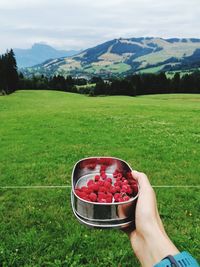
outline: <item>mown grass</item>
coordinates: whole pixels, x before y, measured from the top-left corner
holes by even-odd
[[[199,176],[200,170],[199,160],[200,156],[200,95],[166,95],[144,96],[134,98],[121,96],[113,97],[88,97],[80,95],[59,92],[37,91],[19,91],[9,96],[0,97],[0,145],[1,149],[0,158],[0,186],[27,185],[70,185],[70,177],[72,168],[75,162],[81,158],[94,155],[115,156],[127,160],[133,168],[147,172],[153,185],[200,185],[200,180]],[[0,264],[4,266],[112,266],[140,266],[133,255],[126,235],[116,230],[91,230],[79,224],[73,216],[70,207],[70,189],[0,189],[0,196]],[[168,233],[180,250],[188,250],[198,259],[200,252],[199,248],[200,226],[199,214],[200,210],[200,200],[199,189],[191,188],[156,188],[160,212]]]
[[[131,66],[125,63],[123,63],[119,62],[119,63],[107,65],[106,66],[96,65],[90,65],[92,66],[86,69],[85,70],[90,73],[94,73],[98,74],[101,71],[109,71],[115,73],[122,73],[127,71],[131,69]]]

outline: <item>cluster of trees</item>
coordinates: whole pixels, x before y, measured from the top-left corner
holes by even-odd
[[[11,50],[0,56],[0,92],[2,92],[4,94],[9,94],[13,92],[17,89],[19,84],[18,83],[19,79],[18,76],[17,65],[14,53],[12,49]]]
[[[89,81],[83,78],[72,78],[71,76],[65,77],[59,75],[48,78],[44,76],[36,76],[31,78],[27,78],[20,74],[19,77],[19,89],[49,90],[53,90],[71,92],[84,94],[88,94],[92,96],[101,95],[126,95],[131,96],[153,94],[181,93],[200,93],[200,70],[190,74],[186,74],[181,77],[179,73],[176,73],[173,78],[167,78],[166,73],[150,74],[136,74],[119,79],[104,80],[100,77],[94,77]],[[96,84],[95,86],[91,86],[91,84]],[[80,87],[76,85],[85,85]]]
[[[30,78],[24,77],[22,73],[20,73],[19,78],[19,89],[23,89],[24,90],[28,89],[39,90],[53,90],[71,92],[76,92],[76,85],[85,85],[87,84],[87,80],[80,78],[73,78],[70,76],[64,77],[60,75],[55,76],[48,78],[43,75],[39,76],[34,76]]]
[[[122,79],[118,79],[107,81],[102,80],[96,83],[96,85],[91,94],[96,95],[101,95],[99,94],[108,95],[127,95],[131,96],[152,94],[156,94],[179,93],[200,93],[200,71],[197,71],[190,74],[186,74],[181,77],[179,73],[175,73],[174,78],[167,78],[166,73],[152,74],[135,74]]]
[[[30,78],[24,77],[22,73],[18,74],[16,60],[12,49],[0,57],[0,92],[7,94],[11,93],[18,89],[31,90],[29,89],[40,90],[54,90],[79,93],[93,95],[127,95],[131,96],[151,94],[176,93],[200,93],[200,71],[196,71],[190,74],[185,74],[182,76],[177,72],[171,79],[167,77],[165,73],[151,74],[135,74],[119,79],[114,78],[108,80],[104,80],[100,77],[94,77],[89,81],[83,78],[72,78],[71,76],[65,77],[59,75],[48,78],[43,75],[39,76],[34,76]],[[91,84],[96,84],[95,86],[91,86]]]

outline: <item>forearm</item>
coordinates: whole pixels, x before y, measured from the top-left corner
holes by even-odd
[[[175,246],[171,241],[165,232],[158,226],[153,226],[155,227],[152,227],[151,233],[147,235],[144,237],[139,235],[135,233],[133,233],[130,237],[131,244],[136,255],[142,266],[143,267],[151,267],[162,260],[165,257],[169,255],[175,255],[179,253],[178,249]]]
[[[172,266],[199,267],[199,265],[197,262],[189,253],[185,252],[180,253],[179,251],[167,235],[162,222],[157,208],[157,204],[155,192],[151,186],[147,177],[144,173],[140,173],[134,170],[132,173],[134,179],[138,181],[140,189],[135,214],[135,223],[136,229],[128,231],[131,244],[134,252],[143,267],[161,267]]]

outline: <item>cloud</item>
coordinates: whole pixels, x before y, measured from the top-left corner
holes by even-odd
[[[85,0],[59,0],[55,1],[45,0],[22,0],[4,1],[0,1],[0,33],[1,37],[0,48],[1,52],[10,47],[30,47],[33,43],[42,41],[62,49],[81,49],[89,47],[113,38],[124,37],[154,36],[167,37],[200,37],[200,19],[200,9],[199,0],[170,0],[166,1],[152,0],[103,0],[99,1]]]

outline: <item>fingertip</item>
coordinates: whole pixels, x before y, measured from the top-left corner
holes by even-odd
[[[132,173],[133,178],[137,180],[140,186],[144,186],[146,185],[150,186],[150,183],[148,178],[146,174],[141,172],[139,172],[135,170],[133,170]]]
[[[135,170],[133,170],[132,173],[133,178],[137,180],[139,176],[139,172]]]
[[[139,181],[140,180],[142,176],[147,176],[145,174],[136,170],[133,170],[132,173],[133,178]]]

